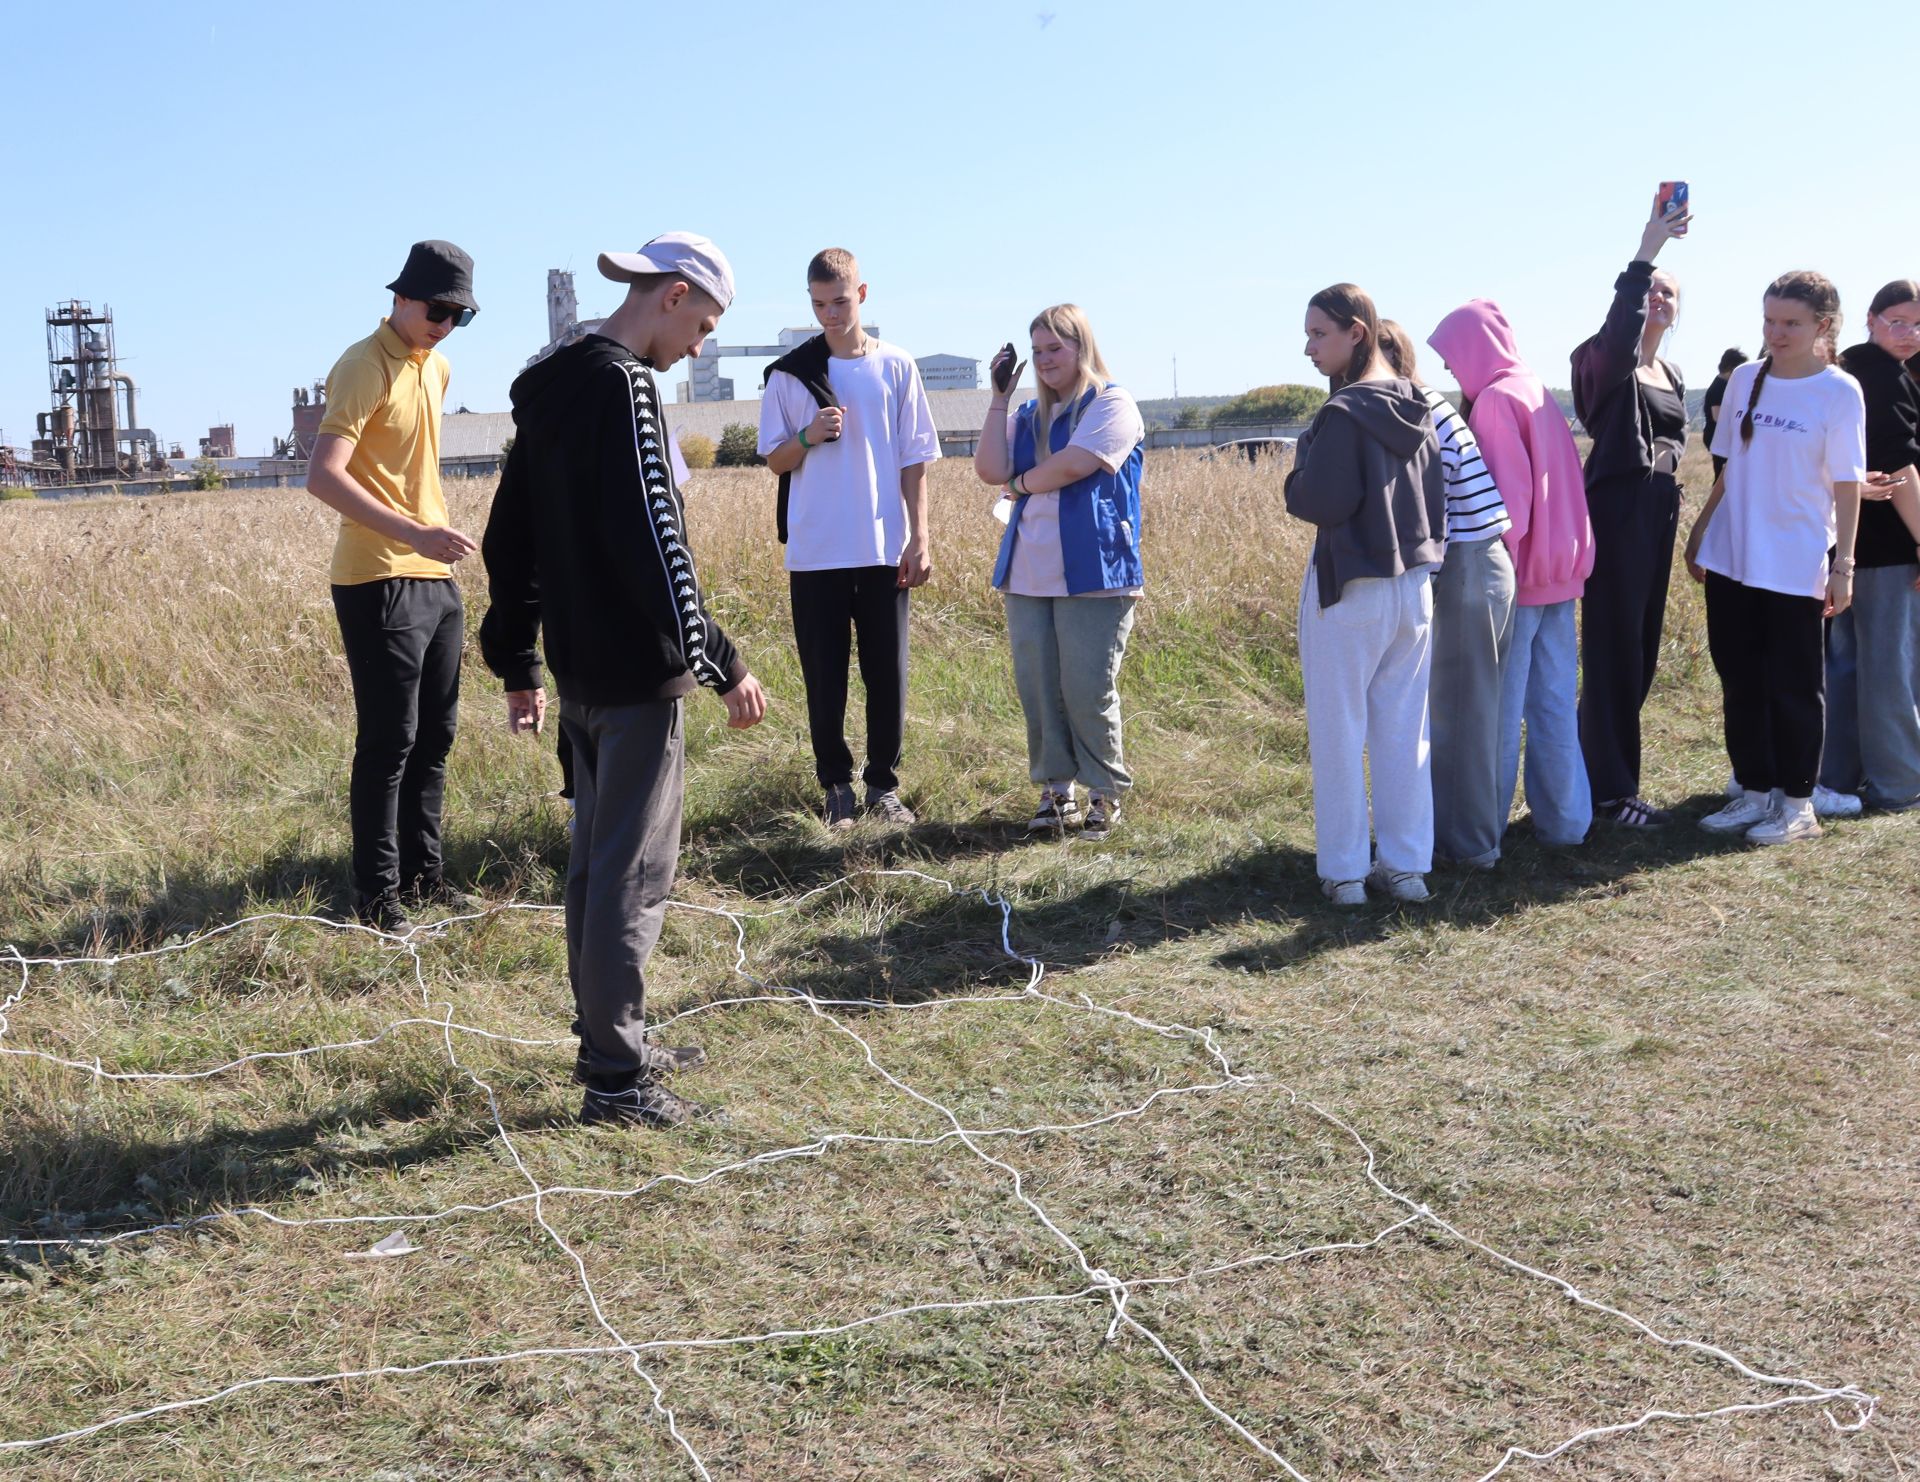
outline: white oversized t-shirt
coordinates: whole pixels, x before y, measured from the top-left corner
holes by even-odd
[[[1724,495],[1701,541],[1699,565],[1748,586],[1800,597],[1825,598],[1827,589],[1827,553],[1837,537],[1833,485],[1865,478],[1865,411],[1861,389],[1852,376],[1832,366],[1804,379],[1767,375],[1754,413],[1752,439],[1743,445],[1740,433],[1758,372],[1758,362],[1737,367],[1729,380],[1710,452],[1726,459]]]
[[[828,359],[828,383],[844,415],[841,437],[812,447],[791,475],[785,567],[790,571],[811,571],[898,564],[909,534],[900,478],[902,469],[936,460],[941,455],[930,406],[915,362],[897,346],[870,339],[866,356]],[[762,400],[758,447],[763,458],[811,423],[820,408],[798,378],[779,371],[771,377]]]
[[[1042,597],[1069,596],[1064,569],[1064,558],[1059,529],[1059,493],[1030,494],[1019,506],[1019,525],[1003,591],[1016,595]],[[1073,426],[1066,446],[1080,448],[1092,454],[1109,473],[1116,473],[1145,435],[1144,422],[1132,396],[1116,385],[1099,391]],[[1142,595],[1142,588],[1133,587],[1079,594],[1091,596]],[[1045,432],[1036,434],[1036,457],[1043,462],[1052,443]],[[1008,413],[1008,449],[1013,449],[1017,434],[1018,410]],[[1053,421],[1076,410],[1077,402],[1055,405]]]

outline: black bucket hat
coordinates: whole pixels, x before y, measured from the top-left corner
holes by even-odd
[[[472,259],[467,253],[450,242],[434,239],[413,243],[401,274],[387,286],[390,291],[411,300],[452,304],[477,313],[479,308],[472,292]]]

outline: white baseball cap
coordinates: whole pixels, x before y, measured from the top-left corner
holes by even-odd
[[[726,257],[711,240],[697,234],[675,231],[655,236],[634,253],[604,252],[598,256],[598,269],[605,278],[619,282],[633,282],[636,278],[663,273],[679,274],[713,298],[723,311],[729,306],[734,295],[733,273]]]

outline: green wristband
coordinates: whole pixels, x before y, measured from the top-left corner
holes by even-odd
[[[798,440],[803,449],[810,450],[812,445],[808,442],[806,428],[802,427],[798,434]]]

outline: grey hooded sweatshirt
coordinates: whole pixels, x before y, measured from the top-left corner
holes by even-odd
[[[1390,578],[1443,560],[1446,488],[1430,410],[1418,389],[1406,379],[1352,383],[1332,393],[1296,446],[1294,465],[1285,482],[1284,495],[1288,512],[1319,527],[1313,553],[1321,608],[1335,606],[1347,582],[1363,578]]]

